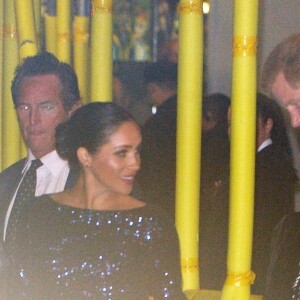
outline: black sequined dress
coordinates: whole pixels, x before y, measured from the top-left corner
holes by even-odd
[[[165,213],[155,206],[147,205],[143,207],[128,210],[116,211],[99,211],[74,208],[56,203],[48,195],[34,199],[29,211],[20,223],[15,242],[7,245],[11,262],[9,284],[10,299],[94,299],[131,300],[186,299],[181,291],[181,279],[179,263],[179,254],[177,234],[174,226]]]

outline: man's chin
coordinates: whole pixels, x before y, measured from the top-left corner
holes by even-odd
[[[49,145],[46,143],[48,142],[42,141],[38,142],[31,142],[29,145],[28,143],[28,147],[31,151],[35,157],[39,158],[53,151],[53,150],[48,147],[44,147],[45,145]]]

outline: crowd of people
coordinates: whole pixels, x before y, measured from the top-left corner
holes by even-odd
[[[28,149],[28,155],[0,173],[0,224],[1,236],[0,247],[1,299],[186,299],[182,290],[179,243],[175,224],[177,89],[177,59],[164,57],[161,61],[146,66],[144,74],[145,89],[155,111],[141,126],[129,111],[131,101],[118,73],[114,77],[114,100],[111,104],[98,102],[82,105],[76,75],[71,66],[60,61],[50,53],[43,52],[25,59],[16,69],[11,88],[12,96],[22,136]],[[271,53],[264,65],[261,81],[261,91],[256,94],[256,147],[252,268],[257,277],[251,291],[271,300],[300,299],[299,251],[300,243],[300,212],[294,212],[297,177],[295,158],[298,154],[294,128],[300,127],[300,33],[281,42]],[[198,138],[202,140],[200,196],[200,244],[199,251],[201,288],[221,290],[226,277],[226,267],[229,213],[230,167],[230,97],[219,92],[203,96],[201,133]]]

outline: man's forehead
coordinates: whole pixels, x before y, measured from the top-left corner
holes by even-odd
[[[296,89],[292,88],[287,81],[284,76],[283,73],[279,73],[274,82],[272,86],[272,94],[273,98],[279,102],[284,106],[293,105],[300,105],[300,88]]]

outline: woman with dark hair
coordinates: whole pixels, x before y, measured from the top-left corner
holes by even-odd
[[[69,120],[56,129],[57,152],[70,163],[70,167],[79,173],[75,186],[63,192],[33,199],[27,213],[27,218],[19,222],[20,229],[16,231],[16,244],[8,252],[11,258],[10,299],[131,299],[185,299],[181,289],[181,281],[177,233],[173,224],[166,214],[155,206],[149,205],[130,196],[135,177],[140,167],[139,151],[141,143],[141,135],[139,127],[132,117],[122,108],[112,103],[102,103],[98,102],[85,105],[77,110]]]

